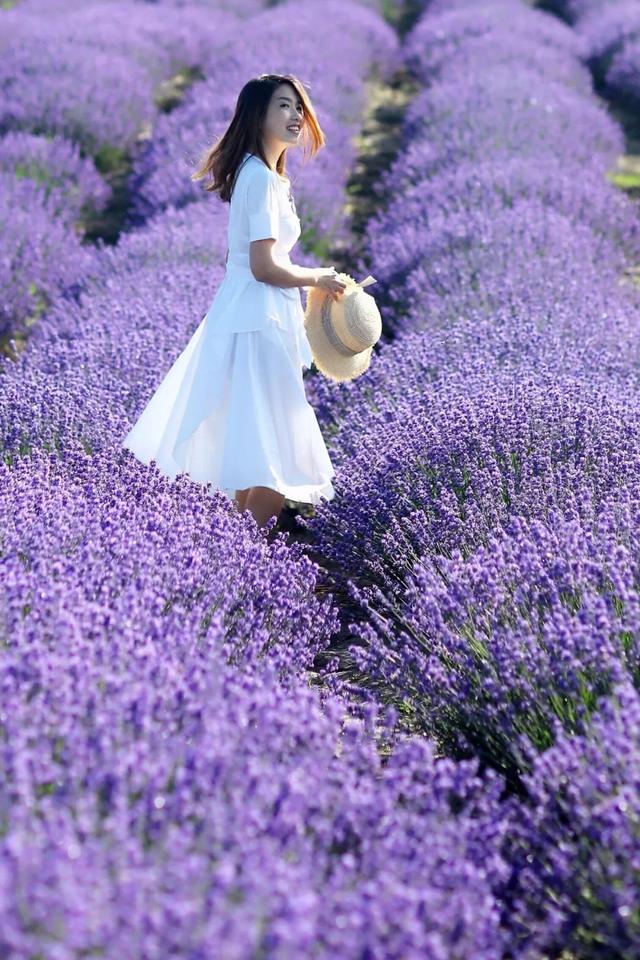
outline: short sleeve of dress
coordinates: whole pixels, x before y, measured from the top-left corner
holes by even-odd
[[[270,238],[279,239],[279,208],[277,186],[273,174],[265,168],[256,171],[249,181],[247,188],[247,206],[249,221],[249,241]]]

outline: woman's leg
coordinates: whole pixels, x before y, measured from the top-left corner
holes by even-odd
[[[285,499],[284,495],[267,487],[255,486],[250,488],[246,502],[246,507],[251,512],[259,527],[264,526],[269,518],[273,516],[279,517]]]
[[[236,505],[238,512],[243,512],[246,508],[246,504],[247,498],[251,488],[247,488],[245,489],[236,491],[234,501]]]

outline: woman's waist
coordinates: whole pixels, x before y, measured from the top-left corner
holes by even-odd
[[[230,252],[227,257],[226,266],[227,271],[232,270],[246,273],[248,271],[253,276],[250,265],[250,258],[248,253],[232,253]],[[274,262],[285,267],[289,266],[293,266],[289,256],[285,253],[282,254],[276,253],[273,257]]]
[[[285,287],[257,280],[248,263],[237,262],[230,254],[224,278],[214,300],[220,310],[232,306],[233,310],[257,311],[267,313],[278,312],[282,306],[291,304],[302,314],[302,306],[299,287]],[[284,265],[282,260],[278,261],[273,260]]]

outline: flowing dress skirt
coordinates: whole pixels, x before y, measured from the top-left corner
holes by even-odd
[[[283,296],[280,323],[270,322],[265,329],[237,332],[220,332],[215,321],[215,311],[206,315],[153,394],[122,444],[144,463],[155,461],[162,473],[172,478],[185,472],[197,483],[210,484],[232,498],[236,490],[263,485],[280,492],[292,501],[316,504],[323,498],[331,501],[335,494],[331,479],[335,474],[314,411],[306,399],[301,366],[311,366],[312,357],[305,331],[300,303]]]

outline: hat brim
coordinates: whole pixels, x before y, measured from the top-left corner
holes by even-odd
[[[317,288],[313,287],[308,290],[306,307],[304,312],[306,333],[316,367],[328,378],[337,382],[350,380],[362,374],[369,367],[373,347],[369,347],[353,356],[344,356],[336,351],[328,341],[322,325],[321,312],[324,301],[329,294]],[[340,274],[341,279],[345,278]]]

